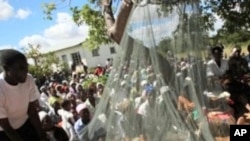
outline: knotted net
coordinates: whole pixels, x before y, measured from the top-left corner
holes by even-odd
[[[113,69],[106,84],[103,96],[100,102],[97,106],[96,113],[91,122],[83,132],[83,136],[96,140],[101,137],[108,141],[137,140],[160,141],[212,141],[218,136],[227,136],[229,132],[228,116],[222,114],[218,116],[210,116],[208,110],[215,108],[219,105],[219,111],[223,111],[223,100],[211,103],[209,94],[218,94],[222,91],[218,88],[208,86],[206,74],[206,60],[208,56],[207,45],[207,41],[208,33],[206,32],[198,0],[190,0],[180,1],[167,0],[163,1],[141,1],[134,5],[121,43],[118,57],[114,59]]]

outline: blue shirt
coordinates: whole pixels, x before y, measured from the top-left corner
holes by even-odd
[[[81,118],[80,118],[75,122],[74,127],[75,131],[78,137],[80,137],[82,133],[81,131],[87,126],[83,123]]]

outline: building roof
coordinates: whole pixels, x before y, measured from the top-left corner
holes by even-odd
[[[63,50],[77,47],[82,46],[82,43],[84,42],[82,42],[69,46],[67,46],[53,50],[54,51],[59,51]]]
[[[58,51],[62,50],[76,47],[81,45],[84,41],[80,40],[81,41],[70,41],[64,42],[57,44],[51,45],[50,47],[44,48],[46,47],[41,48],[41,53],[45,53]]]

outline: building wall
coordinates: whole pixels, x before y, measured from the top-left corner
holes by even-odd
[[[119,47],[115,44],[110,44],[106,45],[103,45],[99,47],[99,56],[94,56],[92,55],[92,51],[88,49],[84,48],[80,45],[74,47],[66,48],[61,50],[55,51],[55,55],[62,61],[63,61],[62,56],[65,55],[66,55],[67,61],[66,61],[69,67],[70,67],[73,62],[73,60],[71,54],[74,53],[79,52],[81,57],[82,61],[83,62],[88,65],[89,69],[90,68],[97,66],[98,64],[102,64],[100,65],[104,66],[107,59],[108,58],[115,58],[117,54]],[[115,47],[116,54],[111,54],[110,49],[110,47]]]

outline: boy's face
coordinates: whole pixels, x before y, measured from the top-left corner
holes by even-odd
[[[88,109],[86,108],[82,110],[81,110],[79,114],[80,118],[86,123],[89,123],[90,121],[90,113]]]
[[[28,64],[26,60],[20,60],[16,61],[13,65],[9,66],[6,66],[7,69],[5,70],[8,75],[11,76],[11,77],[14,81],[15,79],[17,83],[24,83],[26,81],[28,70]]]

